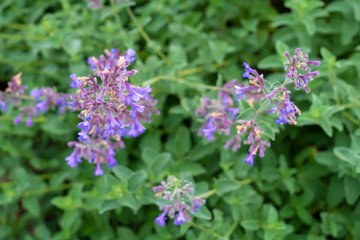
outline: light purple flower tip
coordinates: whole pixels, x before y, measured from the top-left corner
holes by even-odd
[[[27,127],[32,126],[33,122],[32,121],[32,117],[29,115],[26,122],[26,126],[29,126]]]
[[[21,123],[21,120],[23,116],[23,114],[19,114],[14,120],[14,124],[16,124],[17,125]]]
[[[73,81],[70,83],[70,87],[75,88],[79,87],[80,83],[80,80],[78,80],[75,74],[71,74],[70,77]]]
[[[247,154],[247,156],[243,161],[247,163],[251,166],[253,166],[254,158],[254,157],[253,153],[249,153],[251,154]]]
[[[103,169],[102,169],[99,160],[97,163],[97,166],[94,173],[95,176],[103,175],[104,173]]]
[[[67,162],[70,167],[74,168],[78,165],[76,164],[81,162],[81,158],[78,155],[78,150],[76,147],[73,152],[72,151],[71,155],[65,158]]]
[[[186,221],[181,209],[180,210],[179,214],[177,214],[175,219],[174,221],[174,225],[181,225],[185,224]]]

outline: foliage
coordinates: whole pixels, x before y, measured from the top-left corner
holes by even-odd
[[[2,161],[0,168],[0,239],[188,239],[289,239],[293,240],[360,239],[360,49],[360,3],[355,0],[322,1],[318,0],[287,0],[283,2],[266,0],[243,1],[235,0],[222,1],[214,0],[103,1],[104,7],[98,9],[88,8],[86,2],[73,0],[43,1],[3,0],[0,4],[0,82],[3,90],[12,76],[21,71],[23,83],[31,88],[50,87],[59,91],[73,93],[69,88],[69,75],[86,76],[90,73],[86,61],[88,57],[102,54],[103,49],[119,48],[122,53],[129,47],[138,52],[134,67],[139,72],[130,80],[133,84],[143,86],[151,85],[161,114],[152,116],[152,123],[145,124],[146,132],[136,138],[124,138],[126,147],[115,154],[118,165],[111,169],[104,169],[105,175],[95,177],[93,166],[80,162],[78,169],[67,166],[65,159],[72,151],[66,144],[77,137],[79,119],[72,112],[59,115],[55,112],[33,118],[31,127],[12,124],[19,112],[11,106],[0,117],[0,154]],[[293,93],[292,98],[303,112],[297,119],[297,126],[277,125],[268,129],[272,145],[266,150],[264,158],[255,161],[253,168],[243,161],[249,148],[241,148],[236,152],[222,148],[227,140],[218,134],[212,143],[196,135],[201,125],[194,113],[202,95],[215,98],[220,87],[235,78],[244,83],[242,62],[246,62],[264,74],[267,81],[273,83],[284,78],[281,62],[285,61],[284,51],[292,52],[300,46],[311,58],[320,60],[319,77],[308,84],[312,94]],[[159,213],[152,187],[159,185],[170,174],[194,183],[194,196],[206,199],[206,203],[194,213],[192,221],[179,226],[171,224],[161,227],[153,222]]]

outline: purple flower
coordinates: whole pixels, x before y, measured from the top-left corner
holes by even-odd
[[[206,200],[199,198],[192,198],[191,195],[194,191],[194,190],[191,186],[192,183],[184,180],[182,180],[170,175],[168,177],[166,182],[162,181],[160,186],[153,187],[153,191],[156,192],[154,196],[161,198],[167,202],[167,205],[160,206],[160,210],[164,211],[154,221],[161,226],[165,226],[166,215],[168,213],[169,218],[174,219],[174,225],[183,225],[186,221],[191,222],[191,217],[189,213],[197,212],[201,205],[205,204]],[[175,216],[176,211],[179,213]]]
[[[198,212],[201,205],[196,201],[194,201],[195,207],[195,208],[194,212]]]
[[[235,121],[236,118],[239,112],[240,108],[238,107],[236,108],[227,108],[226,110],[229,112],[231,120],[234,121]]]
[[[235,86],[235,95],[237,95],[237,99],[241,99],[244,96],[245,92],[253,89],[258,89],[258,87],[256,86],[252,86],[252,85],[244,87],[236,86],[235,84],[234,88]]]
[[[182,211],[183,210],[179,209],[179,213],[177,214],[175,219],[174,221],[174,225],[181,225],[185,224],[186,221]]]
[[[243,78],[248,78],[250,77],[250,73],[254,73],[254,70],[248,66],[250,65],[246,63],[243,63],[244,68],[245,66],[245,71],[243,75]]]
[[[214,133],[218,128],[214,126],[214,119],[215,118],[211,117],[206,125],[203,129],[202,132],[203,130],[203,135],[205,136],[208,141],[213,141],[214,139],[213,133],[214,135]]]
[[[72,80],[71,84],[70,82],[70,87],[75,88],[79,87],[80,83],[81,84],[80,80],[78,80],[77,76],[75,74],[71,74],[70,77]]]
[[[32,126],[32,124],[33,124],[31,115],[28,115],[27,121],[26,122],[26,126],[29,126],[27,127]]]
[[[79,123],[78,126],[82,131],[87,133],[90,129],[91,125],[87,120],[83,120],[85,121]]]
[[[136,113],[139,112],[143,112],[145,108],[144,106],[141,106],[134,103],[130,103],[131,107],[132,105],[132,110],[130,115],[132,118],[136,118]]]
[[[247,156],[243,161],[247,163],[251,166],[253,166],[254,158],[254,156],[252,152],[249,154],[247,154]]]
[[[80,131],[82,132],[78,133],[79,137],[78,138],[79,141],[84,143],[88,143],[89,139],[88,133],[84,131]]]
[[[40,101],[40,97],[41,97],[43,92],[42,89],[33,89],[32,91],[31,89],[30,96],[34,97],[36,102]]]
[[[105,50],[105,55],[101,55],[98,59],[94,57],[87,59],[91,70],[93,70],[93,76],[82,77],[78,77],[74,74],[71,75],[72,82],[70,87],[79,87],[75,94],[71,95],[70,101],[65,104],[69,107],[80,112],[78,116],[82,121],[77,125],[81,130],[78,134],[78,142],[69,142],[69,146],[73,146],[81,148],[81,157],[86,159],[91,163],[97,164],[95,172],[95,175],[103,175],[100,163],[107,162],[109,168],[114,167],[117,163],[114,157],[116,150],[124,147],[124,143],[121,138],[127,136],[135,137],[144,132],[145,128],[141,122],[150,122],[152,112],[158,112],[155,108],[156,101],[149,94],[151,90],[150,86],[143,88],[132,85],[129,81],[129,76],[136,74],[137,71],[133,69],[129,70],[127,68],[130,63],[130,59],[136,52],[130,49],[127,53],[120,54],[119,49],[111,49],[111,51]],[[131,108],[127,106],[131,104]]]
[[[17,125],[21,123],[21,120],[23,116],[23,114],[19,114],[14,120],[14,124],[16,124]]]
[[[137,59],[134,57],[136,53],[136,51],[130,48],[128,48],[126,52],[126,59],[127,57],[130,61],[131,62],[135,61]]]
[[[159,215],[155,220],[155,224],[156,223],[162,227],[164,227],[166,222],[166,214],[167,212],[165,211]]]
[[[90,66],[89,68],[90,70],[94,70],[96,67],[95,63],[93,59],[93,57],[88,57],[87,62]]]
[[[4,99],[4,101],[0,100],[0,107],[4,113],[7,109],[7,103]]]
[[[118,49],[111,49],[111,57],[114,59],[116,59],[118,54]]]
[[[66,158],[65,158],[68,164],[69,165],[73,168],[74,168],[78,165],[76,164],[82,162],[80,157],[78,155],[78,150],[76,147],[75,149],[71,154],[71,155]]]
[[[45,100],[44,101],[37,103],[35,107],[36,109],[37,114],[38,116],[39,112],[41,112],[45,113],[47,110],[47,102],[49,101]]]
[[[95,176],[103,175],[104,173],[103,169],[102,169],[99,161],[97,161],[97,165],[94,173]]]

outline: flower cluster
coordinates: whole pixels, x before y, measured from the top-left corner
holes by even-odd
[[[317,67],[320,65],[320,61],[309,61],[308,58],[308,54],[303,54],[300,48],[297,48],[292,59],[287,51],[283,55],[287,58],[288,62],[284,64],[286,64],[285,70],[287,71],[286,77],[293,80],[295,85],[295,89],[298,90],[302,87],[304,89],[306,93],[310,92],[310,88],[308,87],[308,83],[313,80],[313,78],[318,76],[320,72],[316,71],[312,71],[309,66],[309,65],[313,65]],[[305,73],[303,74],[299,71],[304,71]]]
[[[265,102],[271,105],[270,110],[258,109],[251,120],[246,121],[235,118],[239,111],[238,107],[234,118],[230,119],[226,113],[230,104],[223,99],[223,92],[219,92],[219,99],[215,100],[211,100],[203,97],[201,107],[197,109],[195,113],[204,117],[207,121],[206,125],[200,128],[198,135],[204,135],[210,141],[214,140],[213,132],[218,131],[221,133],[229,134],[232,125],[236,125],[237,135],[234,136],[223,146],[227,149],[230,145],[234,143],[233,151],[237,151],[241,144],[250,145],[249,149],[249,153],[243,161],[252,166],[256,155],[263,157],[265,148],[270,146],[270,143],[262,139],[264,131],[256,122],[261,112],[273,113],[277,114],[276,124],[297,124],[296,117],[302,113],[294,103],[290,101],[290,91],[285,87],[294,83],[296,90],[303,88],[307,94],[310,90],[307,84],[320,74],[318,71],[312,71],[308,65],[319,66],[320,61],[308,61],[308,54],[303,54],[300,49],[296,49],[293,58],[285,51],[284,56],[288,59],[284,66],[287,72],[285,80],[279,88],[266,88],[263,76],[253,69],[247,63],[243,63],[245,70],[243,77],[249,79],[249,85],[245,87],[245,84],[239,85],[236,80],[232,80],[223,87],[231,86],[235,89],[234,93],[236,100],[245,99],[252,108],[254,102],[261,102],[263,107]],[[226,92],[227,99],[233,99],[232,95]],[[247,135],[247,139],[242,140],[240,136],[244,136]],[[235,103],[231,102],[232,106]]]
[[[168,215],[171,219],[175,218],[174,225],[181,225],[192,220],[189,212],[193,213],[198,211],[200,206],[207,202],[203,199],[199,198],[191,198],[191,193],[195,190],[191,187],[191,183],[188,181],[182,180],[170,175],[166,181],[168,182],[162,181],[160,186],[153,187],[153,191],[156,192],[155,196],[161,198],[162,202],[160,205],[160,210],[164,211],[154,220],[157,224],[163,227],[165,225]]]
[[[74,74],[70,75],[71,80],[70,87],[77,89],[76,94],[71,95],[71,100],[68,105],[74,110],[80,111],[79,118],[83,120],[77,125],[81,130],[78,134],[78,141],[69,142],[68,145],[75,148],[72,154],[65,159],[71,167],[76,167],[82,157],[97,165],[94,175],[101,175],[104,173],[101,167],[101,163],[107,163],[109,168],[116,166],[116,161],[114,157],[115,151],[125,145],[121,138],[126,136],[131,137],[135,137],[143,133],[145,129],[141,122],[150,122],[152,113],[159,114],[158,110],[154,107],[157,101],[149,95],[152,90],[149,85],[144,88],[130,84],[127,78],[137,73],[136,69],[128,70],[129,64],[135,60],[135,51],[129,48],[126,53],[120,54],[119,49],[112,49],[111,51],[105,50],[105,56],[101,55],[98,59],[94,57],[88,58],[88,62],[93,73],[93,76],[83,77],[78,77]]]
[[[49,109],[53,109],[58,105],[58,113],[60,114],[65,112],[66,108],[65,109],[66,102],[65,102],[68,96],[67,94],[58,93],[51,88],[45,87],[38,89],[34,89],[30,91],[30,96],[25,93],[28,87],[26,85],[22,85],[21,72],[16,75],[12,77],[5,91],[0,93],[0,105],[2,110],[6,111],[9,102],[14,106],[20,109],[20,113],[14,120],[14,124],[20,124],[23,117],[27,116],[26,125],[29,126],[33,125],[32,119],[34,116],[38,116],[41,112],[45,113]],[[23,105],[24,100],[35,100],[34,104],[27,105]]]
[[[236,119],[239,113],[239,109],[238,102],[232,93],[234,86],[237,87],[239,86],[237,80],[231,80],[223,86],[221,91],[218,94],[218,99],[210,99],[206,97],[202,97],[200,106],[195,112],[196,116],[201,116],[204,120],[204,125],[200,128],[198,132],[198,136],[205,136],[208,141],[214,141],[214,133],[230,135],[231,128],[233,125],[238,123]],[[233,151],[236,151],[240,146],[240,139],[238,136],[234,136],[225,144],[225,148],[229,148],[232,143],[233,145]]]

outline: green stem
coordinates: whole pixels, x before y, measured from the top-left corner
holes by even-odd
[[[247,179],[246,179],[239,181],[239,184],[242,185],[248,184],[253,182],[254,180],[250,178],[249,178]]]
[[[350,121],[354,123],[359,126],[360,126],[360,121],[353,117],[353,116],[346,112],[342,112],[342,115],[348,119]]]
[[[35,100],[35,98],[30,96],[22,96],[16,95],[9,93],[1,91],[0,90],[0,95],[2,95],[10,98],[14,98],[28,100]]]
[[[240,220],[238,220],[235,222],[234,223],[229,230],[225,236],[226,237],[230,237],[233,232],[239,224],[240,222]]]
[[[127,40],[127,36],[123,28],[121,20],[117,12],[118,10],[118,8],[114,1],[115,0],[110,0],[111,5],[112,9],[115,19],[116,23],[118,26],[123,39],[124,39],[125,43]]]
[[[209,229],[197,224],[193,222],[190,222],[191,225],[211,235],[215,237],[216,238],[221,238],[222,236],[216,233]]]
[[[136,26],[139,32],[145,40],[149,46],[150,47],[165,61],[168,66],[169,64],[170,66],[171,62],[162,51],[155,46],[154,43],[148,35],[143,28],[139,23],[137,19],[132,11],[130,7],[126,7],[127,12],[131,19],[134,23]]]
[[[35,123],[40,123],[47,122],[47,118],[42,116],[40,117],[32,118],[32,121]],[[13,118],[6,116],[0,116],[0,121],[14,121],[14,118]],[[23,121],[22,119],[22,122],[25,122],[25,120]]]
[[[217,192],[217,190],[215,189],[213,189],[205,193],[198,195],[197,195],[192,198],[206,198],[211,196]]]
[[[350,108],[356,108],[360,107],[360,103],[351,103],[347,104],[340,105],[345,108],[343,109]]]
[[[28,197],[36,195],[40,195],[47,194],[47,193],[59,191],[69,189],[75,184],[73,183],[66,183],[68,184],[63,184],[60,186],[56,188],[49,187],[45,189],[33,191],[25,191],[19,196],[22,197]],[[96,180],[90,180],[82,182],[84,183],[82,184],[86,185],[90,185],[96,182],[94,181]]]

